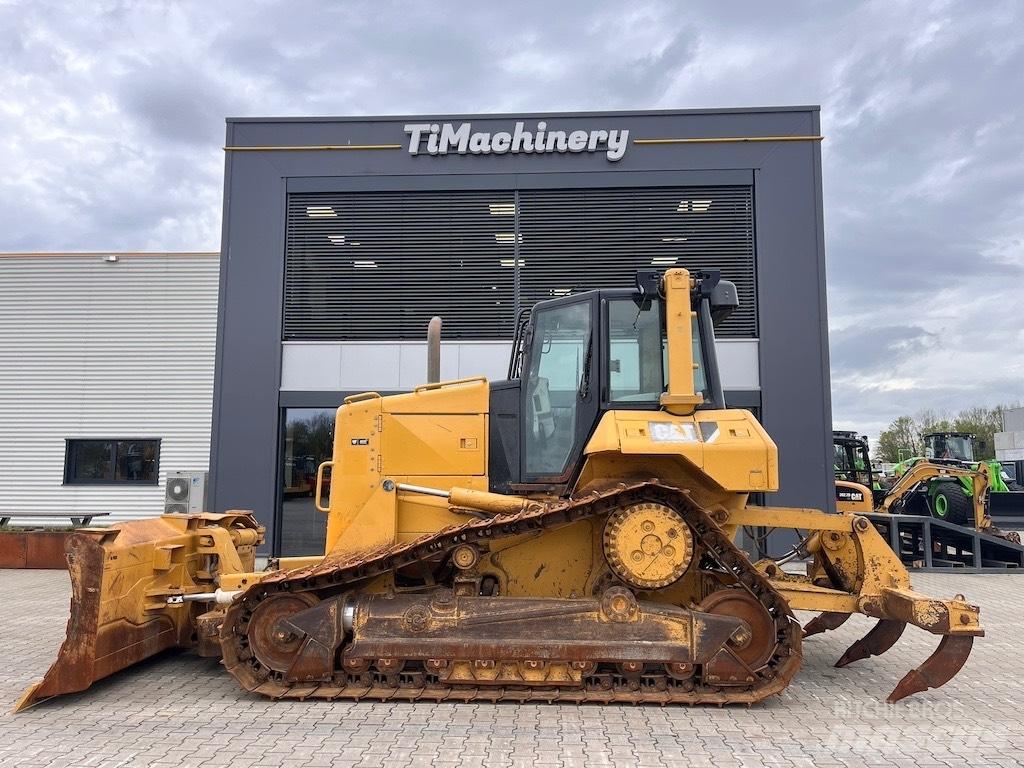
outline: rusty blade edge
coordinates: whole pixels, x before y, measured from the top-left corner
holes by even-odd
[[[853,643],[835,664],[836,668],[842,668],[853,662],[882,654],[889,650],[901,636],[906,627],[906,622],[889,619],[880,619],[867,634]]]
[[[830,630],[836,629],[848,620],[852,614],[848,613],[826,611],[811,619],[803,628],[803,637],[805,638]]]
[[[919,667],[910,671],[894,689],[887,699],[888,703],[895,703],[913,694],[940,687],[949,681],[961,670],[970,654],[973,646],[974,636],[959,636],[945,635],[937,648]]]
[[[18,700],[13,712],[19,712],[52,696],[83,690],[91,684],[100,606],[100,593],[103,563],[103,549],[93,538],[79,533],[69,537],[66,547],[68,572],[71,583],[70,613],[65,632],[65,637],[54,660],[43,677],[29,686]]]

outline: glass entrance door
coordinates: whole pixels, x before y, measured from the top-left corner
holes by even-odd
[[[282,442],[282,464],[280,472],[281,523],[279,530],[279,555],[284,556],[300,556],[324,553],[327,516],[317,511],[314,502],[317,469],[320,463],[332,458],[335,409],[287,408],[284,412]],[[326,503],[329,492],[328,472],[324,482],[322,505]]]

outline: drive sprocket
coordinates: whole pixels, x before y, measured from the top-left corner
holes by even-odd
[[[670,507],[656,502],[644,501],[620,508],[609,516],[604,529],[604,552],[610,568],[622,581],[635,588],[645,590],[659,589],[675,582],[686,572],[693,558],[693,537],[689,528],[678,513]]]

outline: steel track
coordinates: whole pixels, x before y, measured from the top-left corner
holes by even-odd
[[[783,597],[686,492],[652,481],[595,492],[576,499],[533,504],[519,513],[472,520],[411,541],[348,557],[328,557],[313,567],[273,574],[245,591],[228,610],[220,632],[225,667],[246,690],[277,699],[349,699],[454,701],[518,701],[677,704],[751,704],[785,689],[801,664],[801,630]],[[548,530],[609,513],[615,509],[644,501],[660,503],[675,509],[692,529],[698,547],[695,564],[702,555],[710,558],[763,606],[774,622],[777,642],[770,659],[754,673],[754,683],[717,685],[703,681],[700,669],[692,679],[679,680],[666,673],[644,674],[637,679],[603,671],[585,678],[582,687],[550,687],[447,684],[421,670],[392,675],[368,672],[351,675],[338,667],[331,682],[313,683],[292,682],[260,664],[249,647],[247,634],[250,620],[258,603],[280,593],[311,593],[321,599],[357,590],[367,580],[419,561],[443,558],[460,545],[493,541],[530,532]]]

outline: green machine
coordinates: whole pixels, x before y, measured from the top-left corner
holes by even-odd
[[[895,474],[900,474],[921,461],[960,467],[976,471],[982,463],[988,466],[989,472],[989,513],[994,519],[1024,517],[1024,491],[1006,472],[1005,468],[996,459],[978,459],[977,454],[986,451],[985,443],[978,444],[974,433],[946,431],[923,434],[924,456],[911,458],[897,465]],[[933,516],[958,524],[968,523],[970,519],[970,500],[973,496],[973,480],[968,476],[934,482],[928,491]]]

